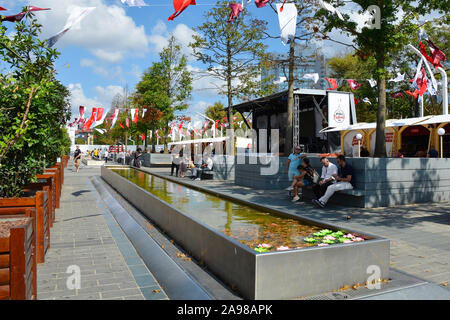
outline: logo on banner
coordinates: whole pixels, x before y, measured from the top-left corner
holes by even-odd
[[[345,114],[341,109],[339,105],[338,108],[334,113],[333,116],[335,121],[338,123],[343,123],[345,120]]]

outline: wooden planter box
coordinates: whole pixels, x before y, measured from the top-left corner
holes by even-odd
[[[66,155],[62,156],[62,157],[64,165],[64,168],[67,168],[69,160],[70,160],[70,156],[69,155]]]
[[[53,199],[52,192],[53,194],[52,185],[52,178],[47,179],[49,180],[41,180],[35,183],[33,183],[29,185],[22,188],[25,191],[46,191],[48,194],[47,208],[48,216],[48,220],[50,228],[53,227],[53,221],[55,220],[54,213],[53,203]]]
[[[60,170],[60,176],[61,178],[60,182],[61,188],[64,182],[64,164],[63,166],[62,162],[57,162],[56,165],[55,165],[49,168],[56,168]]]
[[[55,222],[56,212],[57,190],[56,181],[56,173],[52,172],[48,172],[48,173],[41,174],[36,176],[38,180],[39,179],[42,180],[46,180],[48,185],[51,187],[51,198],[50,196],[52,210],[51,214],[52,218],[51,225],[52,227],[54,220]]]
[[[45,254],[50,246],[50,215],[48,211],[48,203],[49,199],[48,192],[44,191],[36,191],[32,192],[28,192],[33,196],[17,198],[0,198],[0,217],[5,216],[30,217],[34,217],[36,221],[36,246],[37,254],[36,252],[37,263],[43,263],[45,260]]]
[[[36,249],[34,241],[35,236],[32,218],[8,218],[6,219],[0,219],[0,300],[28,300],[37,298],[37,290],[36,255]]]
[[[56,208],[60,208],[60,204],[61,188],[62,187],[61,180],[60,170],[57,168],[46,168],[44,174],[46,174],[53,173],[55,176],[55,183],[56,187],[55,189],[56,193],[55,206]]]

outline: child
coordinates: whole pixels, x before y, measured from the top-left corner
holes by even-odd
[[[300,189],[306,186],[310,186],[313,185],[314,173],[314,169],[310,166],[310,162],[308,158],[303,158],[302,163],[298,168],[300,175],[295,177],[294,178],[295,184],[293,189],[294,191],[294,198],[293,196],[292,202],[296,202],[296,201],[300,200],[299,193],[299,189]]]

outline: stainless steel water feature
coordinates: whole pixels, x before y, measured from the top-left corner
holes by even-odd
[[[204,263],[211,271],[241,294],[245,299],[284,299],[308,296],[336,290],[343,287],[365,282],[379,270],[379,279],[388,279],[390,245],[389,240],[347,229],[346,231],[359,234],[372,239],[364,242],[334,245],[325,247],[312,247],[293,250],[264,253],[259,253],[179,210],[111,170],[124,167],[102,166],[101,171],[102,178],[138,209],[199,261]],[[264,207],[265,211],[300,220],[305,223],[335,230],[342,229],[337,226],[319,221],[291,215]]]

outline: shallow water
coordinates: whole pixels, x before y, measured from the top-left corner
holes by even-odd
[[[144,172],[132,169],[111,169],[115,172],[173,206],[187,215],[195,218],[218,231],[237,240],[253,249],[260,244],[269,244],[273,246],[272,251],[283,245],[292,249],[313,246],[304,242],[304,238],[323,228],[304,224],[297,220],[270,214],[242,204],[237,203],[195,190],[173,182],[153,176]]]

